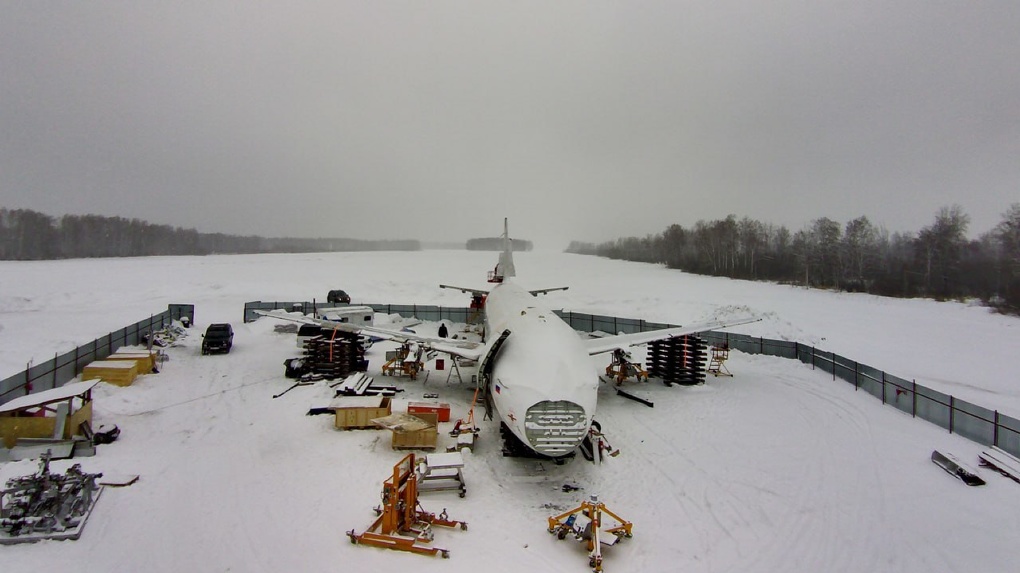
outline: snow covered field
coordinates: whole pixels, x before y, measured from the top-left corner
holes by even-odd
[[[35,263],[0,262],[0,378],[21,370],[30,359],[41,361],[179,302],[196,304],[196,326],[159,375],[145,376],[130,387],[97,386],[95,424],[119,424],[122,437],[81,462],[86,471],[141,474],[135,486],[105,491],[79,541],[0,547],[3,570],[68,568],[92,571],[269,571],[322,569],[452,571],[587,571],[583,545],[547,534],[545,519],[593,494],[635,524],[634,537],[606,550],[605,571],[1014,571],[1020,529],[1020,485],[982,469],[987,486],[969,489],[929,461],[932,448],[943,449],[975,465],[980,446],[889,407],[796,361],[734,353],[728,365],[737,376],[692,388],[642,387],[655,395],[655,409],[621,399],[603,385],[598,417],[620,455],[597,468],[579,459],[562,466],[502,458],[494,423],[485,421],[479,446],[466,462],[467,498],[441,492],[422,496],[424,508],[470,522],[469,531],[437,530],[435,545],[451,550],[450,561],[351,545],[343,532],[370,525],[382,482],[402,455],[390,450],[388,431],[335,431],[329,416],[305,416],[308,408],[329,402],[326,387],[298,388],[278,399],[270,398],[292,384],[283,377],[283,360],[297,355],[293,335],[276,334],[270,320],[241,324],[244,301],[323,299],[328,289],[344,288],[358,301],[466,306],[467,296],[435,285],[485,286],[483,273],[495,264],[495,253],[427,251],[415,253],[364,253],[79,260]],[[751,311],[765,320],[734,331],[817,345],[967,400],[1020,418],[1020,321],[963,304],[895,300],[689,275],[654,266],[554,253],[516,254],[519,280],[530,288],[570,286],[544,300],[550,307],[682,324]],[[394,411],[432,391],[453,405],[453,418],[465,415],[471,396],[467,385],[446,384],[446,371],[430,371],[427,381],[403,382]],[[199,356],[200,332],[212,321],[235,324],[235,349],[227,356]],[[34,471],[34,462],[0,463],[0,480]],[[377,378],[387,344],[369,350],[370,369]],[[451,443],[441,425],[440,448]],[[584,489],[564,493],[564,483]]]

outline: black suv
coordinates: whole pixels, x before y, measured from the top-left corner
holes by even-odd
[[[233,332],[230,323],[216,323],[209,325],[203,337],[202,350],[202,355],[218,352],[229,353],[232,346]]]
[[[350,297],[345,291],[337,289],[338,290],[329,290],[327,297],[327,302],[332,303],[337,303],[348,304],[352,301]]]

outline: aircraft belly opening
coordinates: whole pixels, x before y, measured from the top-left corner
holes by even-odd
[[[526,439],[538,453],[552,457],[558,457],[570,454],[588,433],[588,420],[584,409],[578,404],[567,401],[543,401],[535,404],[527,410],[524,421]]]

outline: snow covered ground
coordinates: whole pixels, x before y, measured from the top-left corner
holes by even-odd
[[[656,400],[654,409],[619,398],[604,384],[597,415],[619,455],[597,468],[579,459],[562,466],[502,458],[494,423],[485,421],[478,449],[466,459],[467,498],[443,492],[423,495],[424,508],[470,522],[469,531],[437,530],[435,545],[451,550],[450,561],[351,545],[343,532],[364,530],[373,520],[382,482],[402,455],[390,449],[388,431],[335,431],[329,416],[305,416],[308,408],[329,402],[326,387],[298,388],[278,399],[270,398],[292,384],[283,377],[283,360],[297,355],[293,335],[275,333],[271,320],[241,324],[244,301],[322,299],[330,288],[344,288],[358,301],[466,306],[466,295],[436,288],[439,283],[484,288],[484,272],[495,264],[495,253],[423,252],[108,259],[29,263],[0,262],[0,378],[21,370],[30,359],[41,361],[179,302],[196,304],[196,326],[160,374],[144,376],[131,387],[97,386],[94,424],[118,424],[122,437],[81,462],[87,471],[141,475],[138,484],[105,491],[79,541],[0,547],[3,570],[70,568],[93,571],[270,571],[319,569],[453,571],[587,571],[583,545],[547,534],[545,519],[596,493],[609,507],[635,523],[634,537],[606,550],[605,571],[1014,571],[1020,527],[1020,485],[982,469],[987,486],[970,489],[929,462],[932,448],[943,449],[975,465],[980,446],[902,413],[795,361],[734,353],[728,365],[737,376],[690,388],[642,386]],[[1019,418],[1020,321],[965,304],[889,299],[689,275],[654,266],[555,253],[516,254],[519,280],[531,288],[570,286],[544,300],[550,307],[682,324],[751,311],[766,319],[735,331],[816,345]],[[404,382],[394,412],[432,391],[453,405],[453,418],[465,415],[471,396],[467,385],[446,382],[446,371],[431,370],[426,381]],[[233,322],[236,346],[228,356],[200,356],[200,333],[209,322]],[[33,462],[0,463],[0,481],[36,470]],[[377,377],[387,345],[379,343],[369,351],[370,369]],[[443,424],[439,447],[451,443]],[[564,493],[565,483],[583,489]]]

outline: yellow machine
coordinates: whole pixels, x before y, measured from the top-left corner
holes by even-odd
[[[347,533],[352,543],[429,555],[441,554],[445,558],[449,558],[449,550],[427,546],[433,539],[432,526],[459,527],[463,530],[467,529],[467,522],[449,520],[444,509],[439,516],[424,511],[418,500],[418,476],[416,472],[415,454],[407,454],[394,468],[392,476],[384,482],[382,494],[382,504],[375,509],[378,517],[368,530],[360,535],[355,533],[353,529]]]
[[[642,368],[640,363],[629,362],[630,354],[622,349],[617,349],[613,351],[611,364],[606,367],[606,376],[611,379],[615,379],[618,386],[629,378],[634,377],[639,381],[648,379],[648,373]]]
[[[548,531],[559,539],[565,539],[568,534],[572,534],[580,541],[585,543],[589,553],[589,565],[594,572],[602,572],[602,560],[601,545],[613,545],[622,538],[632,538],[632,523],[623,519],[607,508],[598,499],[596,495],[592,495],[589,501],[582,502],[580,506],[556,516],[548,518]],[[616,526],[603,530],[603,514],[607,514],[618,522]],[[588,520],[587,524],[578,524],[578,515]]]
[[[395,351],[387,353],[387,362],[383,365],[382,370],[383,375],[393,376],[404,375],[409,376],[412,380],[416,379],[418,372],[425,368],[422,361],[423,347],[408,343],[404,343]]]
[[[726,376],[731,377],[734,375],[729,372],[725,365],[725,361],[728,359],[729,351],[728,344],[721,346],[713,346],[711,349],[711,359],[708,367],[707,372],[717,376]]]

